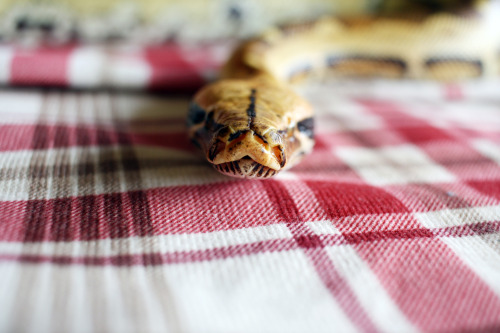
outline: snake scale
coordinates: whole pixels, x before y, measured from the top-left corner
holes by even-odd
[[[268,178],[298,163],[314,146],[314,116],[312,106],[294,91],[290,84],[304,77],[329,75],[341,76],[452,80],[496,75],[499,71],[499,39],[495,29],[491,29],[489,20],[479,12],[472,15],[456,15],[448,13],[438,13],[419,19],[387,18],[368,18],[353,20],[326,18],[310,23],[274,29],[257,38],[248,40],[236,48],[223,68],[221,79],[202,88],[194,97],[188,113],[188,129],[190,138],[202,151],[208,161],[220,172],[229,176],[244,178]]]

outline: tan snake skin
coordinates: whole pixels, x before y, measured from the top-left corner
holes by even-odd
[[[497,75],[499,71],[499,33],[490,27],[491,21],[480,13],[464,16],[441,13],[417,20],[397,18],[370,18],[347,21],[334,18],[327,18],[308,24],[298,25],[270,31],[258,38],[245,42],[235,50],[222,71],[222,79],[201,89],[194,97],[188,116],[189,135],[194,143],[200,147],[209,162],[220,172],[230,176],[246,178],[268,178],[300,161],[314,147],[314,130],[313,111],[309,103],[295,93],[289,84],[304,77],[342,76],[453,80]]]

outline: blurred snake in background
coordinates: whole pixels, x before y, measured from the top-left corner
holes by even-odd
[[[194,97],[188,113],[188,129],[190,138],[202,151],[208,161],[220,172],[229,176],[244,178],[268,178],[298,163],[314,146],[314,115],[311,105],[291,89],[291,83],[309,76],[364,77],[453,80],[498,75],[499,69],[500,32],[490,26],[496,19],[488,14],[489,2],[466,14],[436,13],[422,18],[382,17],[350,19],[324,18],[311,23],[294,25],[270,30],[259,37],[244,42],[234,51],[222,70],[221,79],[202,88]]]

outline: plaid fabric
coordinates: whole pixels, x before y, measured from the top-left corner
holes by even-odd
[[[51,86],[81,88],[121,88],[167,90],[178,90],[198,88],[207,80],[215,78],[219,65],[227,58],[232,42],[220,42],[203,45],[199,44],[183,44],[171,43],[154,46],[142,46],[127,44],[112,45],[104,44],[96,45],[76,44],[59,47],[42,46],[30,48],[8,45],[0,45],[0,84],[16,86]]]
[[[100,91],[0,90],[0,331],[7,332],[382,332],[500,331],[500,106],[499,82],[456,85],[378,80],[303,87],[302,91],[316,107],[318,131],[316,149],[300,165],[269,180],[238,180],[219,175],[200,156],[187,140],[183,120],[190,97]],[[62,72],[46,70],[47,76]]]

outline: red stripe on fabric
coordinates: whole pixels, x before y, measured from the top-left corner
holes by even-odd
[[[259,180],[249,180],[245,181],[235,180],[230,182],[191,186],[181,186],[148,190],[146,193],[150,204],[151,216],[153,223],[158,223],[161,227],[161,232],[166,234],[208,232],[220,230],[231,230],[273,224],[281,221],[277,212],[274,211]],[[224,207],[222,215],[220,207]]]
[[[357,215],[370,214],[405,213],[409,211],[398,199],[382,189],[370,185],[334,182],[335,181],[306,181],[307,186],[309,187],[324,210],[330,219],[336,219],[341,217]]]
[[[485,181],[473,181],[467,182],[468,185],[474,188],[480,192],[491,197],[493,197],[500,200],[500,180],[489,180]]]
[[[100,227],[103,227],[100,222],[99,218],[98,209],[97,196],[85,196],[77,198],[75,205],[74,215],[79,222],[80,230],[80,234],[74,234],[74,240],[78,240],[87,241],[98,239],[102,239],[106,236],[100,232]]]
[[[199,88],[206,82],[199,71],[196,67],[186,60],[181,47],[175,44],[167,44],[165,45],[155,46],[146,48],[144,55],[147,62],[150,66],[152,72],[149,84],[149,89],[160,90],[174,89],[179,90],[190,90]]]
[[[498,323],[500,311],[500,300],[484,282],[472,271],[443,243],[439,239],[418,238],[410,240],[392,240],[381,242],[373,242],[361,243],[353,247],[376,274],[384,287],[398,306],[414,324],[424,331],[458,331],[466,327],[485,328]]]
[[[420,126],[402,127],[395,129],[398,133],[406,139],[406,142],[410,142],[418,144],[426,143],[434,141],[454,141],[454,138],[445,131],[429,125],[425,126],[419,125]]]
[[[6,125],[0,126],[0,151],[11,151],[31,149],[65,148],[85,144],[92,146],[104,146],[115,145],[119,143],[119,136],[123,133],[113,130],[112,128],[104,129],[93,126],[51,125]],[[181,127],[178,132],[166,133],[129,133],[130,144],[137,144],[164,147],[188,151],[194,151],[193,145],[189,141],[187,136]],[[35,131],[43,131],[43,136],[37,134],[39,139],[36,144],[32,146],[32,137],[35,135]],[[62,130],[66,131],[67,139],[63,141],[59,140],[56,134]],[[87,134],[81,138],[83,132]]]
[[[126,238],[132,235],[132,226],[130,222],[125,218],[123,210],[124,208],[122,197],[123,193],[113,193],[109,194],[105,194],[102,196],[103,204],[104,221],[109,231],[109,237],[113,239],[114,238]]]
[[[297,223],[301,222],[301,218],[298,210],[292,198],[286,189],[282,184],[277,181],[271,179],[266,181],[262,182],[262,186],[265,190],[274,210],[276,211],[279,217],[280,221],[289,224]]]
[[[354,325],[358,326],[363,332],[377,332],[378,330],[357,299],[347,282],[341,277],[332,263],[324,249],[320,248],[321,249],[305,249],[306,254],[313,264],[320,278],[328,290],[343,309]]]
[[[23,223],[20,223],[20,221],[24,221],[26,216],[28,201],[11,201],[9,202],[0,202],[0,239],[8,241],[22,241]]]
[[[71,220],[67,225],[71,233],[65,235],[67,240],[81,240],[104,239],[111,237],[121,237],[129,232],[133,235],[199,233],[246,228],[269,225],[287,221],[285,217],[291,218],[288,226],[300,236],[306,230],[296,209],[275,208],[285,199],[278,199],[274,205],[268,199],[268,193],[260,184],[268,181],[235,181],[229,183],[171,187],[121,193],[73,197],[68,201],[64,199],[47,199],[23,201],[0,201],[0,219],[7,224],[0,224],[0,229],[7,228],[9,232],[0,232],[0,240],[19,241],[27,238],[33,241],[46,239],[55,240],[43,230],[57,230],[57,218],[52,211],[57,209]],[[337,223],[340,231],[355,243],[390,238],[403,238],[426,237],[425,229],[421,229],[415,219],[407,214],[381,214],[365,215],[368,213],[343,217],[338,211],[333,209],[329,201],[323,204],[333,223]],[[145,194],[144,202],[149,202],[150,222],[145,224],[134,217],[144,208],[135,198]],[[107,178],[111,170],[119,167],[100,162],[99,174]],[[109,221],[118,213],[126,222],[127,232],[113,230],[124,225]],[[27,219],[34,221],[27,230],[21,229],[18,220]],[[125,203],[126,208],[121,214],[116,206],[116,195]],[[214,207],[226,207],[223,216]],[[114,183],[106,184],[97,178],[108,189],[112,188]],[[159,227],[153,232],[148,225]],[[294,226],[293,218],[300,222]],[[83,166],[94,168],[90,163]],[[86,175],[80,175],[83,182]],[[107,217],[103,214],[108,210]]]
[[[358,100],[356,101],[369,110],[369,112],[379,115],[391,128],[391,133],[397,134],[404,138],[404,143],[426,144],[430,142],[441,141],[445,141],[452,142],[456,140],[454,135],[450,132],[434,126],[422,119],[415,117],[409,113],[404,111],[396,104],[389,102],[370,100]]]
[[[390,129],[394,129],[400,127],[425,126],[429,126],[428,122],[424,120],[417,118],[413,116],[407,112],[404,112],[398,104],[387,101],[370,99],[355,99],[354,101],[366,108],[368,112],[375,114],[388,125]]]
[[[73,45],[60,47],[40,47],[32,50],[26,49],[16,51],[12,59],[11,66],[10,84],[17,85],[34,85],[65,86],[69,85],[68,70],[68,64],[70,56],[75,47]]]

